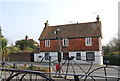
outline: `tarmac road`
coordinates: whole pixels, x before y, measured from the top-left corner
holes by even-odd
[[[75,74],[83,74],[91,72],[94,70],[96,71],[92,72],[94,73],[91,73],[91,75],[104,76],[105,76],[105,71],[103,67],[105,67],[105,65],[93,65],[91,68],[91,70],[90,68],[90,65],[82,65],[84,64],[77,66],[79,65],[73,64],[73,68],[71,64],[70,63],[69,67],[67,67],[67,64],[66,64],[62,67],[61,72],[62,73],[74,74],[75,71]],[[24,66],[26,63],[26,66],[30,66],[32,64],[37,66],[40,67],[42,66],[49,67],[49,64],[47,63],[43,63],[39,64],[39,63],[28,62],[24,62],[24,65],[23,62],[6,62],[9,64],[13,65],[13,63],[16,63],[18,67],[19,66]],[[115,68],[116,68],[120,70],[119,68],[120,68],[119,66],[109,66],[112,67],[114,68],[108,68],[106,70],[107,76],[118,77],[120,77],[119,73],[120,75],[120,71],[119,71],[115,69],[112,69]],[[74,78],[69,76],[66,78],[72,79],[70,80],[73,81],[75,80],[72,80]],[[98,81],[107,81],[104,79],[97,79],[99,80],[95,80]],[[55,70],[56,68],[55,64],[54,64],[50,66],[52,67],[50,68],[54,67]],[[118,81],[114,79],[115,80],[112,79],[107,80],[110,81]],[[62,79],[56,79],[58,80],[54,80],[57,81],[62,81]],[[94,81],[90,79],[88,80],[87,78],[87,81]],[[53,73],[56,73],[54,72],[56,71],[52,70]],[[99,68],[101,69],[95,70],[95,69],[96,69]],[[67,81],[69,80],[65,80],[63,81]],[[88,72],[89,69],[90,69],[90,71]],[[68,70],[66,69],[68,68]],[[74,72],[73,70],[74,68]],[[82,81],[81,79],[80,81]]]

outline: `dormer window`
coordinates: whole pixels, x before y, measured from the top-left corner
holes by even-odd
[[[62,39],[62,45],[65,46],[69,46],[69,40],[67,39]]]
[[[92,46],[92,38],[90,37],[89,37],[85,38],[86,47],[87,46]]]
[[[45,40],[45,47],[50,47],[50,40]]]

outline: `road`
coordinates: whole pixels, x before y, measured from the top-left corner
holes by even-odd
[[[64,64],[66,65],[62,66],[61,71],[61,73],[70,74],[84,74],[88,72],[88,73],[92,72],[91,73],[90,75],[105,76],[105,72],[106,70],[106,74],[107,76],[120,77],[119,75],[120,71],[116,70],[117,69],[113,69],[115,68],[119,69],[120,70],[119,67],[120,69],[120,66],[108,66],[105,71],[105,68],[104,70],[105,65],[93,65],[90,70],[90,65],[85,65],[81,64],[83,65],[78,64],[80,65],[73,64],[69,64],[69,66],[67,67],[68,64]],[[27,65],[25,66],[30,66],[31,64],[36,66],[39,67],[49,67],[49,63],[41,63],[41,64],[33,62],[23,62],[25,63],[22,62],[8,62],[8,64],[12,64],[13,66],[13,63],[16,63],[18,67],[19,66],[22,66]],[[56,64],[51,64],[50,68],[51,67],[52,68],[52,72],[55,73],[54,69],[56,69]]]

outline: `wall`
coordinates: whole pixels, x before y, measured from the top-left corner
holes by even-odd
[[[34,53],[13,53],[9,55],[9,59],[10,61],[14,61],[27,62],[34,62]]]
[[[78,51],[76,52],[69,52],[69,57],[74,56],[74,59],[77,63],[82,64],[91,64],[89,62],[83,61],[84,60],[86,60],[86,52],[90,52],[90,51]],[[94,64],[103,65],[103,61],[102,52],[100,51],[91,51],[93,52],[95,52],[95,61],[93,62]],[[38,54],[34,54],[34,58],[35,60],[34,61],[40,62],[43,57],[45,56],[45,52],[42,52]],[[52,57],[51,61],[55,61],[55,59],[57,63],[58,62],[57,59],[58,59],[57,54],[57,52],[50,52],[50,56],[52,56]],[[79,53],[77,52],[81,53],[81,58],[82,60],[76,60],[76,53]],[[43,62],[49,62],[49,60],[45,60],[44,58]],[[63,59],[63,52],[61,54]],[[62,62],[60,63],[62,63],[66,60],[62,60]],[[39,56],[42,56],[42,58],[39,58]]]
[[[99,42],[100,41],[98,37],[94,37],[93,39],[92,37],[92,46],[86,46],[85,43],[85,38],[73,39],[69,39],[69,46],[67,47],[63,47],[62,44],[62,40],[61,43],[61,51],[63,52],[76,51],[100,51],[100,47],[98,46],[101,46]],[[58,40],[50,40],[50,47],[45,47],[45,41],[43,40],[44,41],[40,41],[40,51],[43,52],[54,52],[58,51]]]

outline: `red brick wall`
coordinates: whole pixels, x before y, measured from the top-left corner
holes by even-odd
[[[61,47],[63,52],[72,51],[99,51],[99,39],[97,38],[92,38],[92,46],[85,46],[85,39],[83,38],[81,39],[69,39],[69,46],[67,47],[63,47],[62,44],[62,40],[61,43]],[[43,52],[53,52],[58,50],[58,40],[50,40],[50,47],[45,47],[45,41],[40,41],[40,51]]]
[[[40,41],[40,51],[45,51],[52,52],[57,51],[58,47],[58,40],[50,40],[50,47],[45,47],[45,41]]]

